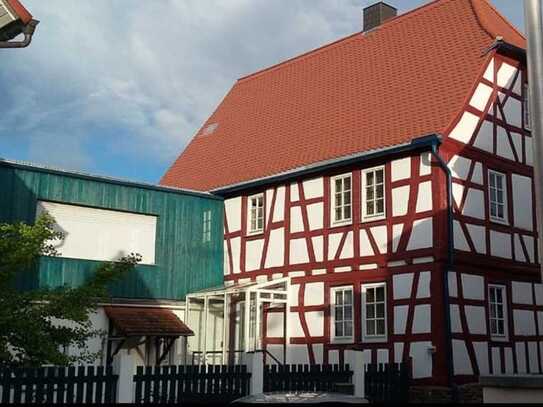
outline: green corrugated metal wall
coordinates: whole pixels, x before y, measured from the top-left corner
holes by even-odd
[[[34,222],[37,200],[45,200],[153,215],[157,216],[156,265],[138,265],[135,270],[111,287],[113,297],[128,298],[183,299],[187,293],[222,284],[223,278],[223,200],[196,194],[174,192],[106,181],[102,179],[16,165],[0,162],[0,220],[7,222],[23,221]],[[41,258],[39,270],[27,273],[23,284],[24,288],[53,287],[64,285],[75,286],[85,280],[101,262],[59,258]],[[211,242],[203,243],[203,212],[210,209],[212,216]]]

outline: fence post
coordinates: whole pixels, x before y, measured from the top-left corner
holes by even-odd
[[[115,359],[115,370],[118,375],[117,390],[117,403],[134,403],[134,396],[133,392],[134,386],[135,362],[133,355],[130,354],[128,350],[122,348]]]
[[[263,393],[264,375],[264,361],[262,353],[256,351],[254,352],[246,353],[247,369],[251,373],[250,386],[250,393],[251,395]]]
[[[362,351],[350,350],[345,350],[345,363],[350,365],[351,370],[352,368],[353,374],[352,379],[354,387],[354,395],[358,397],[365,397],[365,382],[364,384],[365,367],[363,353]]]

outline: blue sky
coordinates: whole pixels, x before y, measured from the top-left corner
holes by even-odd
[[[31,46],[23,50],[0,50],[0,93],[2,97],[0,108],[0,157],[143,181],[156,182],[220,101],[237,78],[360,30],[362,8],[375,2],[371,0],[159,0],[152,1],[109,0],[22,0],[41,23]],[[493,0],[494,5],[519,28],[523,29],[522,0]],[[389,0],[402,13],[427,2],[423,0]]]

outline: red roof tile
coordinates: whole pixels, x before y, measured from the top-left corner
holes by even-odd
[[[161,180],[162,184],[193,189],[206,190],[273,175],[306,165],[359,152],[400,144],[429,133],[442,133],[460,110],[487,58],[484,53],[493,43],[497,35],[503,36],[505,41],[524,48],[526,40],[485,0],[438,0],[388,21],[374,31],[355,34],[318,49],[238,80],[222,102]]]
[[[121,334],[127,336],[190,336],[194,335],[193,331],[189,328],[170,310],[162,308],[130,307],[106,306],[105,309],[106,314],[112,321],[114,325]]]

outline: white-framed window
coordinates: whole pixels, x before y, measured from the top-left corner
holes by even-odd
[[[387,341],[387,324],[386,289],[386,283],[382,283],[370,284],[362,285],[361,294],[362,292],[362,325],[363,339],[368,342]]]
[[[204,243],[212,241],[211,240],[211,210],[205,210],[203,214],[203,226],[202,239]]]
[[[532,128],[531,105],[530,88],[527,83],[524,83],[523,88],[523,123],[524,129],[529,130],[533,129]]]
[[[333,341],[338,342],[353,342],[353,288],[349,286],[345,286],[343,287],[335,287],[331,289],[331,320],[332,324],[331,328]]]
[[[265,194],[261,193],[248,197],[248,234],[255,234],[262,233],[264,229],[265,210],[264,207],[264,195]]]
[[[383,166],[362,170],[362,220],[366,221],[377,220],[385,218],[385,187],[384,183],[385,177],[385,170]]]
[[[489,323],[490,327],[490,333],[493,338],[498,339],[506,340],[507,336],[506,303],[506,295],[505,286],[497,285],[489,285],[488,288]]]
[[[351,222],[352,216],[352,174],[347,174],[341,175],[331,178],[332,200],[332,206],[331,204],[332,212],[331,217],[333,225],[347,224]]]
[[[489,211],[491,220],[502,223],[507,223],[507,202],[506,179],[506,175],[492,170],[488,170],[489,194]]]

